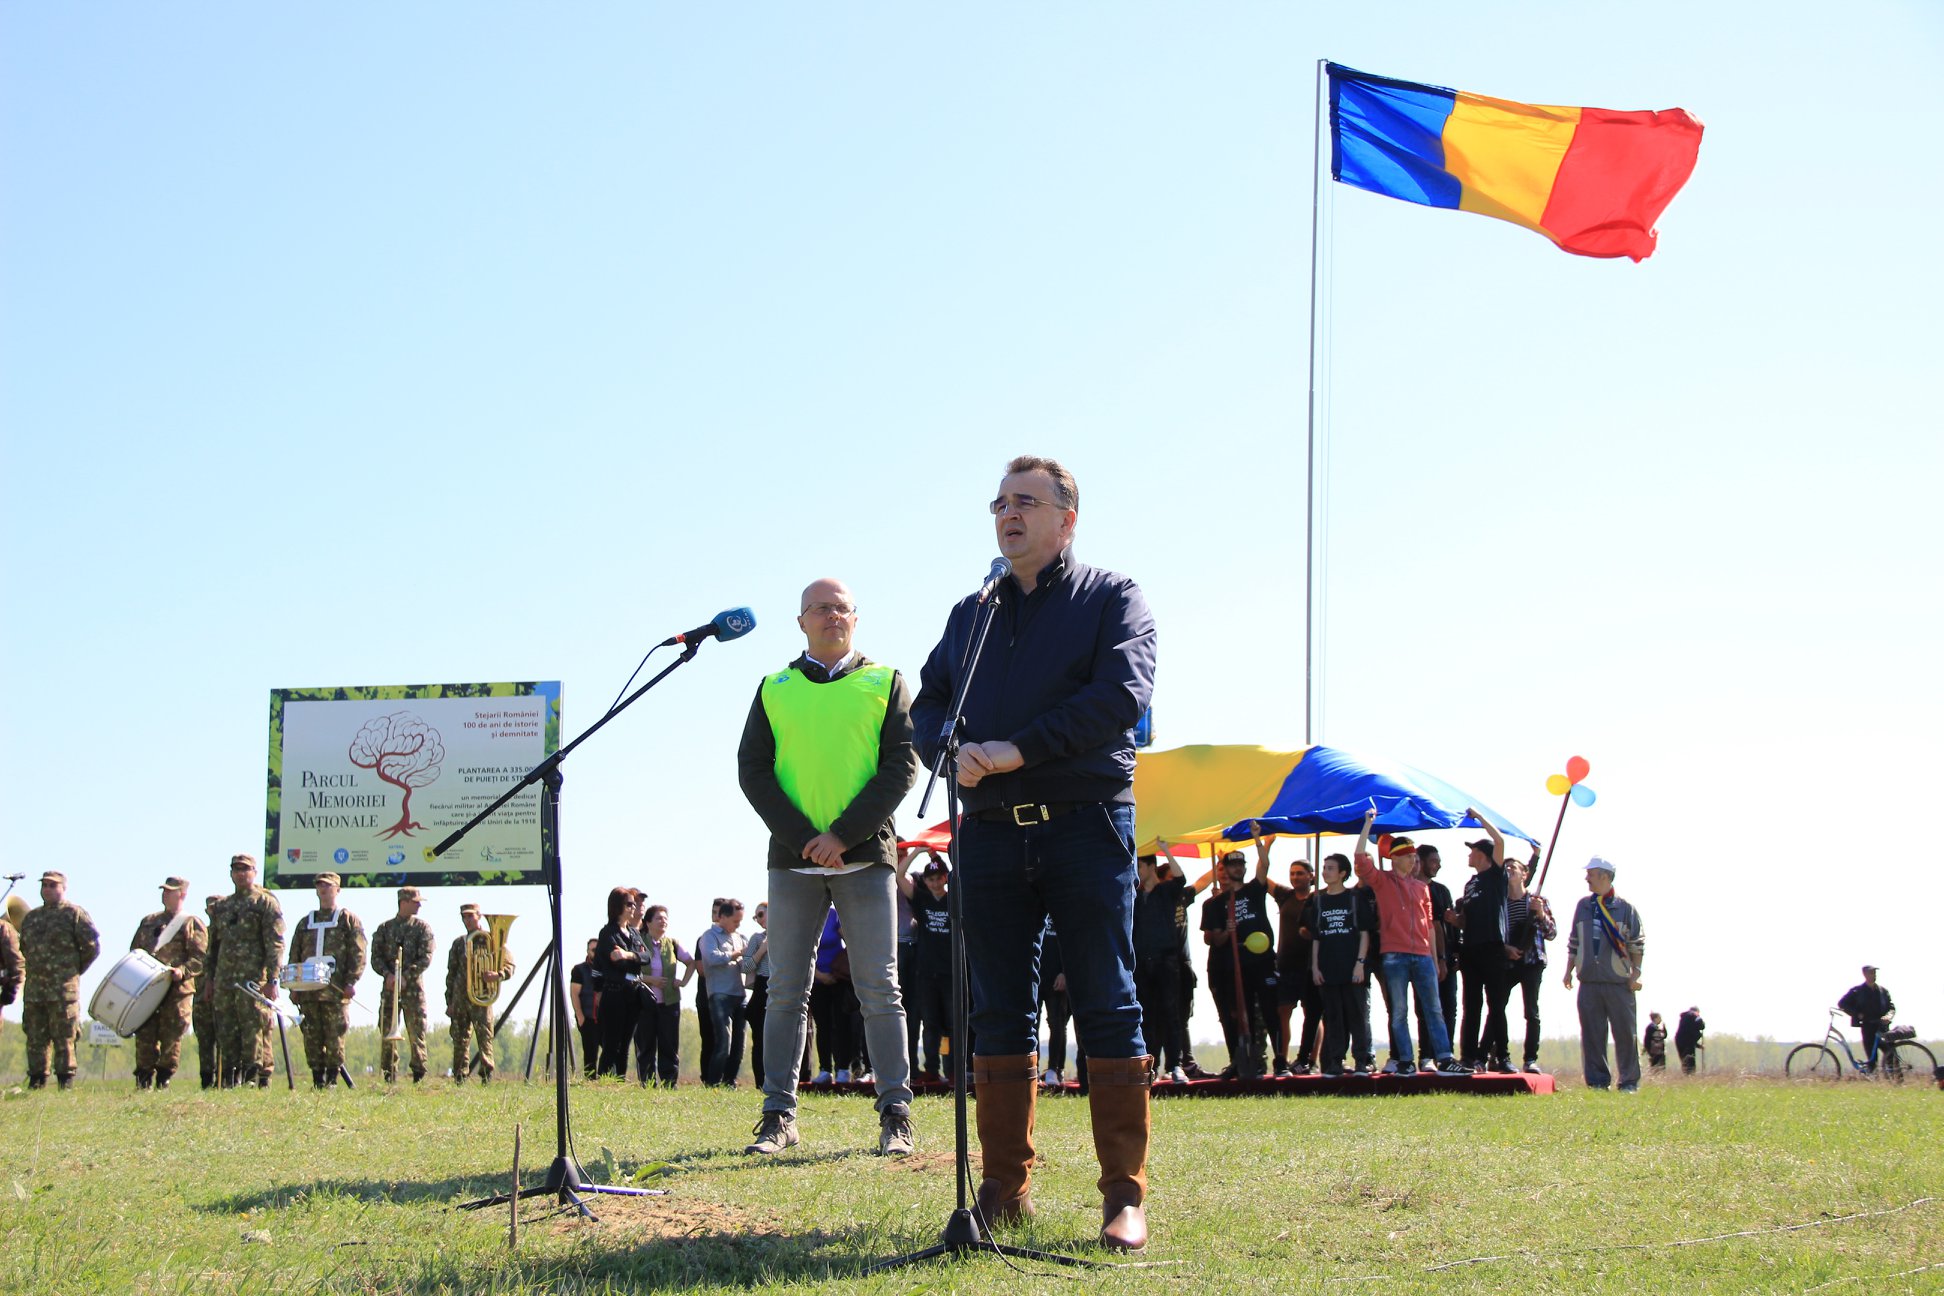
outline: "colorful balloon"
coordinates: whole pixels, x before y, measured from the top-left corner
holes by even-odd
[[[1549,776],[1546,781],[1546,788],[1551,795],[1566,795],[1572,786],[1571,781],[1563,774],[1556,773]]]
[[[1566,767],[1566,773],[1570,783],[1577,784],[1584,780],[1590,771],[1590,763],[1580,756],[1573,756],[1568,761]]]
[[[1592,806],[1596,800],[1596,794],[1591,788],[1582,784],[1573,786],[1571,790],[1571,796],[1573,803],[1583,808]]]
[[[1267,953],[1271,947],[1271,937],[1266,933],[1258,931],[1249,934],[1243,941],[1244,948],[1250,953],[1259,955]]]

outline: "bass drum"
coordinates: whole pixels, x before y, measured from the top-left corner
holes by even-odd
[[[131,1037],[153,1014],[174,984],[171,969],[144,950],[132,950],[118,960],[95,991],[89,1006],[90,1017],[113,1029],[122,1038]]]

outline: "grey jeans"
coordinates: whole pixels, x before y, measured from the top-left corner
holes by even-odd
[[[764,1027],[764,1111],[793,1112],[797,1105],[798,1066],[805,1046],[807,1013],[817,948],[829,904],[835,904],[841,923],[855,991],[861,1008],[879,1111],[912,1098],[904,1009],[897,985],[896,886],[889,866],[874,866],[849,873],[814,875],[774,869],[768,872],[768,945],[771,971]]]
[[[1581,1028],[1582,1067],[1585,1083],[1591,1088],[1607,1088],[1612,1082],[1607,1060],[1607,1039],[1610,1034],[1614,1044],[1620,1085],[1624,1088],[1637,1087],[1641,1077],[1635,992],[1625,983],[1580,981],[1577,1002]]]

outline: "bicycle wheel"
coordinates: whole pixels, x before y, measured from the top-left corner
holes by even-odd
[[[1786,1078],[1797,1081],[1833,1081],[1841,1079],[1843,1074],[1842,1066],[1835,1053],[1822,1044],[1804,1044],[1798,1046],[1789,1053],[1785,1061]]]
[[[1882,1073],[1887,1080],[1897,1084],[1913,1078],[1922,1083],[1932,1081],[1936,1066],[1935,1057],[1926,1046],[1913,1040],[1902,1040],[1884,1046]]]

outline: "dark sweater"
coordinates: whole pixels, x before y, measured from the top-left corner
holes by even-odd
[[[1140,588],[1128,577],[1078,562],[1070,548],[1040,573],[1030,595],[1010,576],[998,586],[999,605],[963,709],[962,742],[1011,741],[1025,761],[1019,770],[988,776],[960,793],[966,812],[1037,802],[1130,801],[1135,757],[1131,728],[1151,702],[1157,644],[1153,619]],[[968,596],[951,610],[943,636],[924,665],[912,714],[918,751],[929,768],[935,761],[959,669],[977,621],[977,596]]]

